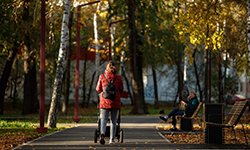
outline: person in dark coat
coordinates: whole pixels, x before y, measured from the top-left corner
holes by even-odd
[[[179,105],[172,110],[168,115],[163,116],[159,116],[160,119],[164,121],[167,121],[169,117],[170,119],[172,116],[172,123],[173,127],[174,128],[170,129],[174,131],[177,130],[176,125],[176,116],[184,116],[184,115],[188,117],[191,117],[194,112],[196,109],[199,103],[198,99],[195,92],[193,91],[192,90],[189,94],[187,101],[180,101]]]

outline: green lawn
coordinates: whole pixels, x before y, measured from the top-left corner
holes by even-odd
[[[8,107],[5,112],[3,116],[2,114],[0,117],[1,120],[10,121],[15,121],[25,123],[31,123],[36,124],[34,123],[39,123],[39,113],[26,115],[21,115],[21,110],[19,109],[13,109],[10,107]],[[80,123],[93,123],[97,121],[98,112],[99,112],[97,107],[92,105],[87,108],[85,108],[79,107],[79,113],[78,115],[80,119]],[[60,123],[74,123],[73,119],[74,115],[74,107],[72,104],[68,109],[67,114],[64,114],[60,112],[58,113],[57,122]],[[145,115],[159,115],[159,112],[163,110],[165,113],[169,112],[172,108],[172,104],[168,104],[160,105],[157,107],[148,104],[147,106],[148,110],[148,114],[142,114]],[[130,113],[132,109],[132,105],[123,105],[121,109],[121,115],[125,116],[126,115],[134,115]],[[48,110],[49,106],[46,106],[45,117],[44,115],[45,122],[47,122]],[[0,126],[1,128],[1,123]]]

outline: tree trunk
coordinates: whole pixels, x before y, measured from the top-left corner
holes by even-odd
[[[154,89],[155,103],[154,102],[155,107],[158,107],[159,100],[158,95],[158,90],[157,77],[156,72],[153,66],[152,68],[153,77]]]
[[[13,81],[14,86],[13,89],[13,93],[11,92],[12,93],[11,97],[13,100],[12,105],[13,109],[16,109],[17,108],[18,96],[17,88],[18,86],[19,70],[19,62],[20,61],[16,60],[14,66],[15,64],[15,75]]]
[[[197,49],[194,49],[193,58],[194,62],[194,66],[196,81],[196,83],[199,91],[200,99],[201,103],[203,100],[203,94],[200,83],[199,75],[196,61],[196,55]]]
[[[133,95],[131,94],[130,85],[127,77],[126,74],[124,63],[125,62],[122,62],[121,67],[122,75],[125,81],[127,89],[127,91],[131,101],[131,105],[133,105],[134,104]]]
[[[70,12],[69,21],[69,35],[68,50],[69,48],[67,55],[67,66],[65,70],[65,83],[64,85],[65,97],[62,103],[62,112],[63,114],[67,114],[67,109],[69,101],[70,88],[70,84],[71,68],[70,70],[71,63],[70,59],[72,48],[71,42],[72,40],[72,31],[73,17],[73,13],[74,15],[73,11]]]
[[[23,106],[22,113],[23,115],[27,114],[31,114],[37,112],[38,107],[37,88],[36,69],[36,62],[35,58],[32,54],[32,50],[30,41],[31,41],[30,33],[29,32],[25,32],[24,39],[25,51],[24,70],[24,93]],[[32,20],[32,16],[30,16],[30,11],[29,13],[30,5],[30,0],[25,0],[24,5],[23,18],[22,18],[25,23],[30,23]]]
[[[65,0],[65,5],[62,23],[61,38],[60,48],[59,50],[58,61],[56,70],[56,74],[53,87],[53,90],[51,103],[48,116],[48,127],[55,128],[56,128],[57,119],[58,105],[60,101],[62,89],[62,82],[65,69],[66,54],[69,36],[69,32],[68,28],[70,9],[70,2],[69,0]]]
[[[205,98],[205,102],[209,102],[208,99],[208,52],[206,49],[205,54],[206,52],[205,59],[205,77],[204,75],[205,80],[204,93]]]
[[[137,45],[137,39],[136,41],[137,36],[135,22],[136,0],[128,0],[128,7],[129,35],[129,44],[130,60],[132,76],[132,86],[133,92],[134,106],[131,112],[131,113],[136,114],[143,114],[147,113],[147,108],[144,99],[143,83],[142,76],[142,54],[137,48],[136,43]]]
[[[24,75],[24,95],[23,106],[22,113],[23,115],[35,113],[37,112],[38,108],[39,104],[38,106],[37,90],[37,86],[36,71],[36,62],[34,59],[33,62],[29,61],[28,62],[28,73],[27,71]]]
[[[89,88],[88,99],[87,97],[86,107],[88,108],[90,100],[91,93],[94,83],[94,82],[96,75],[97,72],[95,71],[92,76],[91,83]]]
[[[4,111],[4,105],[5,91],[7,87],[7,85],[10,75],[12,68],[13,63],[15,59],[18,49],[17,43],[14,43],[14,46],[12,52],[10,52],[10,54],[5,64],[5,66],[3,72],[1,76],[0,83],[0,115],[3,115]]]
[[[219,103],[224,103],[224,98],[223,94],[224,96],[223,85],[223,80],[222,65],[222,60],[221,62],[222,59],[219,51],[219,55],[218,58],[219,56],[218,61],[219,59],[218,66],[218,90],[219,94],[218,92],[219,98],[218,96],[219,100]]]
[[[205,90],[204,88],[205,102],[206,102],[210,103],[211,101],[211,53],[209,48],[205,50],[206,55],[205,58],[206,62],[204,63],[206,63],[205,66]],[[208,38],[209,32],[209,25],[207,25],[207,31],[206,35]]]
[[[209,103],[211,102],[211,53],[209,49],[207,49],[206,52],[206,61],[205,76],[205,101]]]
[[[176,98],[179,96],[179,100],[182,100],[182,96],[183,84],[183,68],[182,66],[183,62],[182,57],[183,59],[183,54],[181,50],[178,50],[178,55],[177,68],[178,84],[178,88],[176,96]],[[175,98],[174,107],[175,107],[177,103],[177,98],[176,100]]]
[[[208,69],[208,101],[211,102],[212,87],[211,80],[212,76],[211,76],[212,62],[211,64],[212,60],[211,61],[212,57],[211,56],[212,54],[210,49],[208,54],[209,54],[208,60],[209,58]]]

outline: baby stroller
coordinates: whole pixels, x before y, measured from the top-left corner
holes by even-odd
[[[116,124],[116,130],[115,137],[117,138],[118,142],[123,143],[123,131],[120,127],[120,121],[121,119],[120,110],[119,108],[118,115],[118,116]],[[98,119],[97,124],[98,122],[98,127],[99,128],[95,129],[94,138],[94,143],[97,143],[97,141],[100,137],[101,132],[100,130],[100,126],[101,120],[100,122],[99,112],[98,114]],[[107,122],[105,137],[109,137],[110,135],[110,123],[108,123]],[[108,122],[111,120],[109,118]]]

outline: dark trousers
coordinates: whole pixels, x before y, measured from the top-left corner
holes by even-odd
[[[176,116],[180,116],[184,115],[184,111],[182,110],[177,109],[179,108],[174,108],[168,115],[169,118],[172,117],[172,124],[174,128],[176,128],[176,124],[177,120],[176,121]]]

